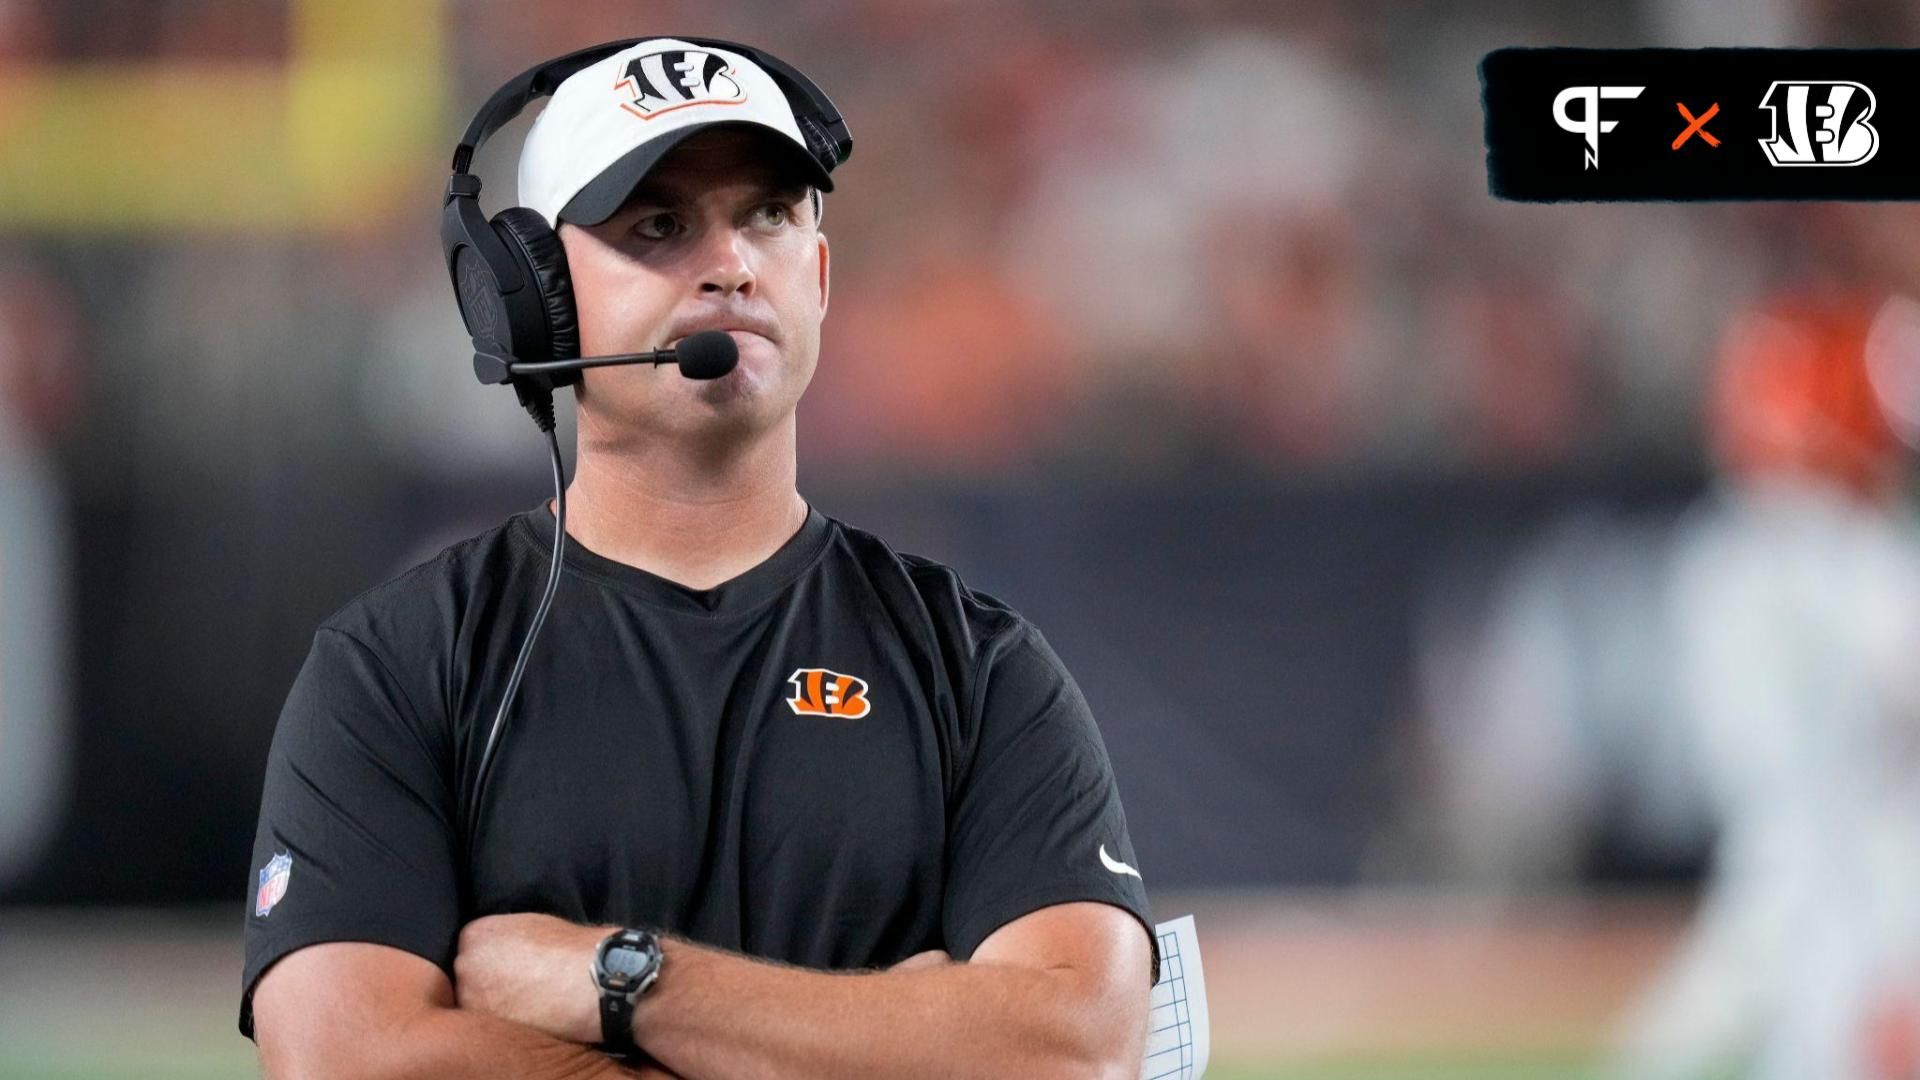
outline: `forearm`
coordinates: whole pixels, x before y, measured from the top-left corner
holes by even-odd
[[[850,974],[826,973],[773,965],[675,940],[668,943],[665,975],[636,1011],[635,1034],[650,1054],[689,1080],[799,1080],[860,1077],[942,1077],[1105,1078],[1137,1075],[1145,1025],[1130,1023],[1133,1010],[1102,996],[1087,978],[1068,968],[1044,970],[1003,964],[950,964],[917,970]]]
[[[263,1036],[261,1043],[263,1065],[270,1080],[304,1080],[350,1076],[381,1080],[490,1080],[671,1080],[672,1074],[653,1068],[626,1068],[593,1049],[554,1038],[527,1026],[477,1012],[450,1007],[420,1009],[403,1020],[312,1034],[297,1045],[281,1045]]]

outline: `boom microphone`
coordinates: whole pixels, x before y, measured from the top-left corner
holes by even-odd
[[[688,336],[673,348],[633,354],[618,354],[550,361],[524,362],[487,348],[476,348],[474,363],[475,376],[483,383],[503,383],[519,376],[557,373],[604,366],[677,363],[683,376],[700,381],[723,377],[737,365],[738,345],[728,333],[718,330],[706,330]]]
[[[674,351],[678,354],[678,363],[684,377],[697,380],[709,380],[724,376],[736,366],[738,359],[738,346],[730,334],[719,330],[709,330],[696,333],[682,340]]]

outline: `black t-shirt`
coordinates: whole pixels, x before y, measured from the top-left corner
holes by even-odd
[[[470,861],[463,809],[517,649],[546,583],[555,521],[544,503],[358,597],[322,624],[283,709],[272,744],[253,852],[240,1029],[251,1037],[251,992],[260,974],[289,951],[326,941],[368,941],[408,950],[451,971],[460,926],[485,914],[538,911],[582,923],[654,927],[746,954],[821,969],[875,968],[936,947],[964,961],[999,926],[1052,903],[1099,900],[1131,911],[1152,934],[1150,913],[1107,755],[1084,698],[1040,632],[1001,602],[966,587],[953,571],[818,513],[762,564],[710,590],[692,590],[568,543],[556,599],[529,661],[477,818]]]

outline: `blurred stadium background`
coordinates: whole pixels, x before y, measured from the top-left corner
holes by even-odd
[[[802,414],[802,490],[825,510],[955,566],[1045,627],[1100,714],[1159,914],[1197,913],[1210,984],[1216,1077],[1920,1076],[1920,564],[1910,471],[1920,392],[1920,213],[1899,204],[1512,206],[1486,196],[1475,62],[1501,44],[1920,46],[1920,9],[1902,0],[1604,0],[1594,3],[1181,0],[1118,2],[509,3],[504,0],[0,0],[0,1078],[252,1076],[252,1049],[234,1030],[249,840],[272,723],[317,622],[360,590],[544,497],[542,445],[509,395],[477,386],[436,246],[436,211],[452,141],[487,91],[533,61],[599,40],[663,31],[760,43],[818,78],[850,117],[858,148],[826,210],[837,276],[820,371]],[[492,210],[508,204],[521,122],[481,157]]]

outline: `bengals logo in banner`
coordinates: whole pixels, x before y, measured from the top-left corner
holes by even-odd
[[[1847,81],[1775,81],[1770,85],[1759,106],[1768,113],[1772,133],[1759,144],[1772,166],[1854,166],[1864,164],[1875,156],[1879,142],[1877,129],[1867,122],[1875,113],[1875,94],[1862,83]]]
[[[824,716],[856,720],[867,715],[871,707],[866,695],[869,688],[866,680],[820,668],[802,668],[796,670],[787,680],[793,688],[793,695],[786,701],[796,715]]]

